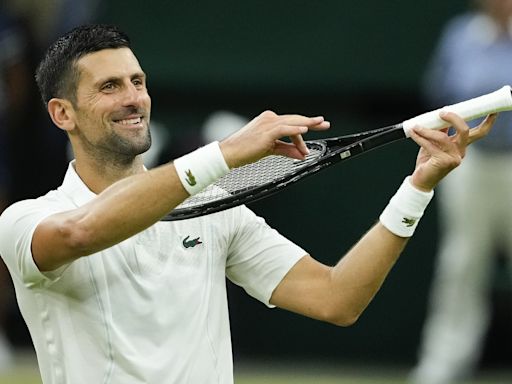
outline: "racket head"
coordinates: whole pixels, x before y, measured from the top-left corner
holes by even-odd
[[[321,158],[328,152],[328,145],[323,141],[305,141],[310,152],[303,161],[279,155],[268,156],[256,162],[234,169],[199,193],[186,199],[169,214],[161,220],[165,221],[180,220],[217,212],[249,202],[253,202],[277,192],[301,175],[305,176],[302,172]]]

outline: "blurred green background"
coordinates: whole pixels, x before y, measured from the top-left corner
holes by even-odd
[[[283,1],[225,0],[212,2],[192,0],[162,1],[110,0],[103,2],[101,20],[120,25],[132,38],[134,49],[149,77],[149,86],[153,101],[153,118],[166,126],[172,138],[198,133],[205,119],[212,112],[225,109],[251,118],[267,108],[282,113],[323,114],[333,123],[329,136],[371,129],[401,121],[425,110],[420,91],[421,78],[442,26],[449,18],[467,8],[466,0],[403,0],[346,2],[337,0],[311,1]],[[427,302],[427,297],[438,238],[435,198],[417,232],[382,289],[357,324],[348,328],[339,328],[278,310],[270,310],[230,285],[230,305],[235,362],[250,359],[296,361],[300,359],[349,363],[372,362],[406,365],[414,364]],[[414,167],[416,146],[413,142],[400,142],[376,151],[324,172],[251,207],[284,234],[301,245],[322,262],[334,264],[374,222],[401,181]],[[483,360],[486,366],[504,365],[512,350],[509,342],[511,335],[508,302],[510,288],[504,277],[494,290],[495,313]]]

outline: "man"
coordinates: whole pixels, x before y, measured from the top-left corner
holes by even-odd
[[[489,328],[493,321],[493,290],[497,276],[512,276],[512,206],[509,200],[512,193],[512,113],[508,112],[500,115],[492,132],[468,151],[464,166],[457,169],[438,191],[440,236],[417,364],[410,378],[413,384],[444,384],[466,381],[478,371]],[[512,82],[510,67],[512,60],[512,0],[471,0],[468,5],[470,9],[454,16],[444,26],[424,76],[425,99],[432,105],[446,105],[466,100]],[[506,264],[497,263],[497,256],[503,257]],[[473,57],[469,63],[464,57]],[[450,196],[461,196],[455,200]]]
[[[144,169],[140,155],[150,147],[149,125],[151,101],[146,88],[146,78],[124,34],[113,27],[98,25],[76,28],[51,46],[35,74],[50,116],[57,127],[67,132],[75,154],[61,187],[38,199],[22,201],[8,208],[0,220],[0,252],[9,268],[16,287],[18,303],[34,342],[44,383],[232,383],[233,376],[225,277],[244,287],[247,292],[269,306],[276,306],[339,325],[351,325],[371,300],[407,242],[433,193],[432,188],[452,169],[460,163],[468,143],[485,135],[492,125],[492,116],[470,135],[468,127],[457,115],[447,114],[443,117],[455,127],[457,133],[449,138],[444,132],[415,129],[411,137],[422,146],[414,173],[403,184],[376,224],[334,268],[323,265],[273,230],[244,206],[196,219],[174,222],[158,222],[165,214],[229,170],[274,153],[302,159],[307,152],[301,135],[310,130],[325,130],[330,124],[321,117],[278,115],[267,110],[219,144],[214,142],[172,162],[148,171]],[[289,135],[291,144],[278,140]]]

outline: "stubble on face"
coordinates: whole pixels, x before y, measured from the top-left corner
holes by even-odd
[[[77,133],[89,155],[102,162],[108,162],[122,164],[127,164],[133,161],[135,157],[149,150],[152,140],[149,125],[142,129],[119,132],[109,124],[102,124],[103,133],[93,141],[78,126]],[[135,114],[148,114],[141,111],[139,107],[127,110],[115,112],[114,120],[122,120],[124,116]]]
[[[81,60],[80,71],[80,83],[77,101],[74,105],[76,117],[75,133],[80,147],[90,160],[105,166],[111,165],[126,166],[132,164],[135,158],[149,149],[151,145],[151,137],[149,125],[151,101],[145,85],[145,76],[132,52],[128,49],[105,50],[92,54]]]

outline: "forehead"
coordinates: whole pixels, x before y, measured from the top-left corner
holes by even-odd
[[[142,72],[139,62],[133,53],[130,48],[118,48],[114,49],[106,49],[88,54],[82,57],[77,61],[77,65],[80,75],[80,81],[94,82],[101,81],[101,79],[113,77],[128,77],[136,73]]]

